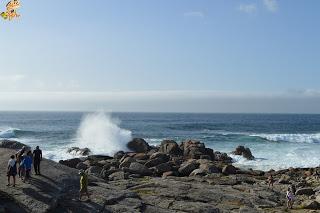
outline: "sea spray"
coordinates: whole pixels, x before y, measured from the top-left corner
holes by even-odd
[[[131,131],[123,129],[119,127],[120,120],[112,118],[112,116],[103,112],[93,112],[95,113],[90,113],[84,116],[77,132],[77,138],[75,146],[82,148],[86,147],[90,149],[93,154],[101,154],[112,155],[116,152],[122,150],[127,150],[126,144],[132,139],[132,135]]]

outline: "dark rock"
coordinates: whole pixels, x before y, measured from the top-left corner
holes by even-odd
[[[199,168],[202,169],[208,173],[221,173],[222,171],[222,169],[213,164],[207,163],[203,164],[200,164]]]
[[[172,170],[172,163],[168,162],[164,163],[158,165],[154,167],[153,167],[156,174],[158,175],[162,175],[164,173]]]
[[[72,159],[64,160],[60,160],[59,163],[66,166],[73,168],[76,168],[77,164],[81,162],[82,162],[80,158],[74,158]]]
[[[313,189],[311,188],[299,188],[301,189],[297,189],[296,194],[297,195],[305,195],[309,196],[314,194],[315,193]]]
[[[76,147],[72,147],[68,149],[67,152],[68,153],[69,153],[73,155],[82,156],[86,156],[90,154],[91,152],[89,148],[82,148]]]
[[[134,163],[131,163],[128,171],[131,173],[135,174],[139,174],[145,176],[151,175],[152,174],[151,170],[144,165],[136,162],[132,162]]]
[[[0,148],[16,149],[21,149],[25,146],[26,148],[27,146],[19,142],[11,140],[9,140],[3,139],[5,140],[0,140]]]
[[[226,175],[235,174],[237,173],[237,171],[236,167],[235,167],[232,165],[227,165],[223,167],[222,172],[222,173]]]
[[[159,152],[166,153],[164,154],[177,155],[182,155],[182,151],[176,142],[172,140],[166,140],[162,141],[162,142],[160,146],[159,151]]]
[[[151,148],[149,145],[144,139],[140,138],[135,138],[127,144],[127,147],[131,150],[138,153],[144,153],[148,152]]]
[[[192,162],[187,162],[183,163],[179,169],[178,170],[179,174],[182,176],[189,176],[193,170],[197,169],[199,167],[199,163],[198,163],[195,161],[190,161]]]
[[[245,146],[238,146],[235,151],[231,152],[235,155],[241,155],[245,158],[249,160],[254,160],[254,156],[252,154],[250,149],[248,148],[243,147]]]
[[[159,152],[157,152],[153,154],[150,156],[150,159],[158,159],[159,158],[163,160],[164,161],[169,161],[170,157],[169,155]]]
[[[100,162],[98,161],[104,160],[108,160],[113,159],[112,157],[105,155],[89,155],[87,158],[88,160],[93,161]]]
[[[213,149],[209,148],[205,148],[205,155],[203,156],[209,156],[210,158],[209,159],[213,161],[214,159],[215,161],[215,154]],[[200,157],[201,159],[201,156]]]
[[[170,157],[166,154],[158,152],[155,153],[150,156],[150,160],[148,160],[145,164],[148,168],[157,166],[157,165],[168,162],[170,159]]]
[[[119,151],[114,154],[114,159],[116,160],[120,160],[125,154],[125,152],[123,151]]]
[[[304,202],[303,202],[302,206],[304,209],[319,210],[320,210],[320,203],[316,201],[309,200]]]
[[[230,163],[232,162],[232,158],[225,153],[217,152],[215,152],[215,160],[220,161],[226,163]]]
[[[89,167],[87,170],[87,172],[89,175],[93,175],[99,177],[102,170],[102,168],[100,167],[94,166]]]
[[[88,165],[82,162],[81,162],[76,165],[76,169],[81,170],[86,170],[88,167]]]

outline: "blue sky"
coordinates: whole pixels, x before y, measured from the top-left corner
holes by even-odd
[[[320,2],[316,0],[303,1],[281,0],[160,0],[97,0],[85,1],[81,0],[51,1],[21,0],[20,18],[11,22],[0,20],[0,45],[2,49],[0,53],[0,68],[1,110],[13,109],[44,110],[92,110],[99,108],[116,111],[181,111],[204,112],[293,112],[320,113],[320,59],[320,43],[319,12]],[[6,3],[2,2],[0,6],[4,9]]]

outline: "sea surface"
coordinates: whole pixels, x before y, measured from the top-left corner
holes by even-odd
[[[243,145],[249,147],[256,158],[254,161],[249,161],[237,156],[232,156],[236,165],[242,167],[265,170],[274,169],[281,169],[291,167],[314,167],[320,165],[320,115],[302,114],[200,114],[166,113],[113,113],[95,112],[91,113],[83,112],[0,112],[0,139],[13,139],[34,147],[39,145],[46,157],[56,161],[73,157],[65,151],[71,146],[88,147],[96,154],[112,154],[121,149],[126,149],[125,143],[133,137],[141,137],[146,139],[150,144],[157,145],[164,139],[173,139],[179,142],[188,139],[195,139],[205,143],[208,148],[229,153],[239,145]]]

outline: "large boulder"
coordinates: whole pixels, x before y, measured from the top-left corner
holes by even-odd
[[[125,168],[123,167],[127,168],[129,167],[131,163],[136,162],[136,160],[132,157],[123,157],[125,158],[120,160],[120,164],[119,167],[121,168]]]
[[[299,188],[301,189],[297,189],[296,194],[297,195],[305,195],[309,196],[314,194],[315,193],[313,189],[311,188]]]
[[[207,172],[208,173],[220,173],[222,172],[221,168],[220,168],[215,165],[211,163],[203,163],[205,164],[200,164],[199,168]]]
[[[200,159],[201,154],[202,155],[205,155],[206,152],[204,143],[202,143],[199,141],[192,140],[188,140],[184,142],[180,145],[180,146],[183,151],[183,153],[186,158],[195,159]]]
[[[227,165],[223,167],[222,172],[223,174],[227,175],[236,174],[237,172],[236,166],[235,168],[233,165]]]
[[[3,139],[5,140],[0,140],[0,148],[15,149],[21,149],[25,146],[26,148],[27,146],[19,142],[13,140],[9,140]]]
[[[73,168],[77,168],[75,167],[81,162],[82,162],[80,158],[74,158],[72,159],[64,160],[60,160],[59,163],[66,166]]]
[[[232,154],[237,155],[241,155],[245,158],[249,160],[253,160],[255,159],[253,155],[252,154],[250,149],[243,146],[238,146],[235,151],[232,152]]]
[[[166,154],[158,152],[155,153],[150,156],[150,160],[148,160],[145,164],[148,168],[156,166],[160,164],[168,162],[170,160],[170,156],[169,156]]]
[[[155,171],[155,173],[158,175],[162,175],[164,173],[172,170],[172,163],[170,162],[165,162],[167,163],[163,163],[158,165],[154,167],[151,168]]]
[[[127,171],[133,174],[137,174],[145,176],[151,175],[152,173],[152,171],[144,165],[137,162],[133,162],[132,164],[131,162],[129,169]]]
[[[179,174],[182,176],[189,176],[193,170],[197,169],[199,167],[199,163],[195,161],[189,161],[191,162],[186,162],[182,164],[178,170]]]
[[[159,152],[165,153],[171,155],[182,155],[182,151],[177,143],[173,140],[165,140],[163,141],[162,141],[160,146],[159,148]]]
[[[82,156],[88,156],[91,152],[89,148],[82,148],[76,147],[72,147],[68,149],[67,152],[68,153],[73,154],[71,155]]]
[[[220,161],[226,163],[232,163],[232,158],[225,153],[217,152],[215,152],[215,160]]]
[[[144,139],[140,138],[134,138],[134,139],[130,141],[127,145],[128,148],[134,152],[140,153],[144,153],[148,152],[151,148],[149,145]]]

